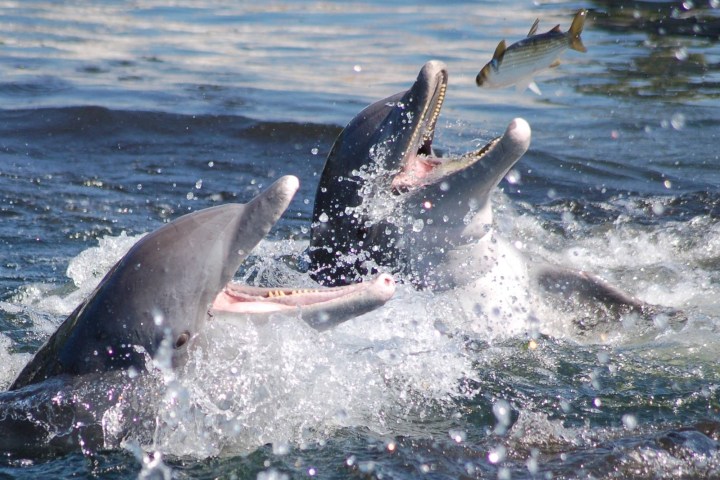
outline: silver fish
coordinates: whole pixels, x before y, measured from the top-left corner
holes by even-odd
[[[541,92],[532,78],[539,73],[558,66],[560,55],[568,48],[581,52],[587,52],[580,37],[585,22],[587,11],[583,9],[576,14],[568,32],[562,32],[559,25],[545,33],[536,34],[539,18],[534,22],[526,38],[506,47],[505,39],[501,41],[494,52],[492,60],[486,64],[476,76],[476,83],[479,87],[492,88],[500,88],[515,85],[518,91],[524,91],[527,87],[540,96]]]

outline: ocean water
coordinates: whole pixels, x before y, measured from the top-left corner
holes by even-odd
[[[149,376],[154,396],[134,399],[149,420],[110,450],[32,456],[1,452],[0,477],[205,478],[644,478],[720,476],[720,147],[720,4],[714,0],[689,2],[369,1],[361,2],[59,1],[0,1],[0,363],[0,387],[5,389],[39,346],[139,236],[184,213],[229,201],[245,202],[282,174],[298,175],[302,188],[280,222],[238,275],[248,281],[305,284],[308,276],[292,267],[308,243],[314,194],[327,152],[343,126],[367,104],[408,88],[427,59],[440,59],[449,66],[450,84],[434,145],[448,154],[470,151],[503,131],[510,119],[523,116],[533,128],[532,146],[494,195],[497,231],[532,261],[542,260],[594,273],[645,302],[684,312],[682,322],[658,314],[650,324],[633,317],[578,333],[568,326],[591,315],[581,307],[538,311],[542,335],[535,337],[466,330],[449,298],[401,286],[385,307],[320,334],[293,317],[262,325],[212,324],[205,333],[209,347],[196,353],[187,367],[177,373],[160,368]],[[590,9],[583,37],[588,53],[566,52],[559,67],[536,79],[542,93],[477,89],[474,79],[501,39],[520,40],[537,17],[542,32],[559,23],[564,31],[579,8]],[[121,431],[129,413],[121,408],[106,413],[104,427],[109,437]]]

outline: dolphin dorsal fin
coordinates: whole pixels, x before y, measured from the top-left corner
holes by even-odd
[[[549,33],[563,33],[561,29],[559,24],[558,24],[549,31]]]
[[[527,35],[527,37],[530,37],[536,33],[538,28],[539,22],[539,18],[536,18],[536,19],[532,25]]]

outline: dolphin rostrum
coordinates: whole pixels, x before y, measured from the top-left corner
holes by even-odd
[[[87,446],[93,443],[89,437],[102,439],[99,424],[103,411],[111,406],[114,396],[108,392],[94,395],[84,386],[86,378],[91,382],[109,381],[114,390],[130,368],[137,372],[152,370],[147,362],[156,356],[162,345],[170,347],[173,368],[185,364],[193,339],[214,315],[261,319],[277,313],[301,317],[320,331],[380,306],[392,296],[395,286],[391,275],[381,275],[373,281],[347,287],[304,290],[248,287],[230,281],[241,263],[280,218],[299,187],[298,178],[285,175],[247,204],[225,204],[185,215],[141,238],[107,274],[91,295],[73,311],[19,374],[7,392],[0,393],[0,450],[32,450],[47,442],[62,450],[80,444]],[[67,400],[88,394],[87,401]],[[73,395],[61,395],[63,389],[71,389]],[[82,441],[78,437],[80,430],[85,432]],[[24,410],[35,404],[32,413]]]

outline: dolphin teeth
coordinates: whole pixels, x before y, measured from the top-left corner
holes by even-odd
[[[295,295],[300,295],[312,293],[317,293],[320,291],[317,289],[296,289],[291,291],[275,290],[271,290],[266,293],[266,298],[276,298]]]
[[[501,140],[501,137],[496,137],[498,138],[493,139],[484,146],[478,150],[478,151],[471,154],[473,156],[480,158],[482,157],[493,147]]]
[[[444,102],[444,98],[446,94],[447,84],[441,84],[439,90],[436,104],[428,122],[428,125],[435,125],[441,111]],[[432,130],[427,130],[429,131],[424,132],[424,138],[425,140],[429,139],[432,135]]]

